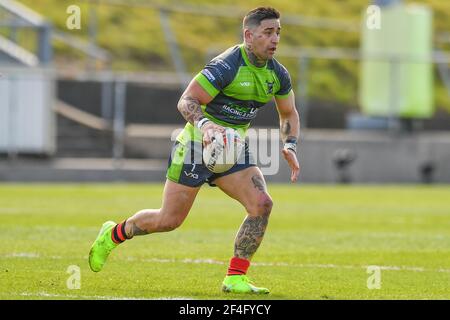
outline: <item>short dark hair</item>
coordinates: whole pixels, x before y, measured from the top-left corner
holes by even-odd
[[[262,20],[271,19],[279,19],[280,17],[280,13],[275,9],[271,7],[258,7],[248,12],[245,16],[243,20],[243,27],[244,29],[251,26],[256,27],[260,25]]]

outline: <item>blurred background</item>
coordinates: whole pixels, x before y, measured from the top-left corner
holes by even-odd
[[[209,60],[229,47],[242,42],[242,19],[246,12],[258,6],[273,6],[281,12],[282,35],[276,58],[287,67],[291,75],[302,126],[300,150],[301,181],[318,183],[450,183],[450,2],[437,0],[411,1],[390,0],[294,1],[168,0],[94,0],[90,1],[60,0],[0,0],[0,181],[164,181],[173,134],[186,123],[176,108],[179,97],[190,80]],[[278,128],[278,116],[273,102],[263,108],[253,123],[253,128]],[[277,173],[266,177],[269,182],[288,182],[290,173],[282,159]]]

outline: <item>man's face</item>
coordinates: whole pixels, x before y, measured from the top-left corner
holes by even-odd
[[[265,60],[271,59],[275,53],[278,44],[280,39],[280,32],[281,28],[279,19],[268,19],[261,21],[260,26],[249,29],[245,31],[245,39],[247,43],[251,45],[252,51],[258,58]]]

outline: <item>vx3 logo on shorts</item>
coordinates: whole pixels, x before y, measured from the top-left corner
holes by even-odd
[[[198,179],[199,178],[198,174],[192,172],[195,170],[196,166],[195,162],[193,165],[192,163],[192,168],[190,172],[184,171],[184,174],[188,177],[195,179]]]
[[[195,179],[198,179],[199,178],[198,174],[192,173],[193,172],[188,172],[184,171],[184,174],[188,177]]]

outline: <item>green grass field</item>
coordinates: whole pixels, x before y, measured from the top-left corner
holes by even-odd
[[[9,184],[0,186],[0,299],[117,299],[122,298],[255,299],[450,299],[450,186],[358,186],[268,185],[275,204],[265,239],[254,258],[249,274],[256,284],[269,287],[272,294],[261,297],[226,295],[219,290],[232,251],[235,234],[245,214],[238,203],[228,198],[217,189],[206,187],[201,191],[191,212],[184,224],[175,231],[138,237],[122,245],[113,252],[103,271],[96,274],[90,271],[87,262],[89,248],[103,222],[109,219],[120,221],[142,208],[160,207],[162,185],[126,184],[81,185],[67,184],[50,185],[34,184],[22,185]],[[369,290],[367,268],[370,264],[381,267],[381,288]],[[67,289],[67,282],[71,274],[66,271],[72,264],[81,268],[80,290]]]

